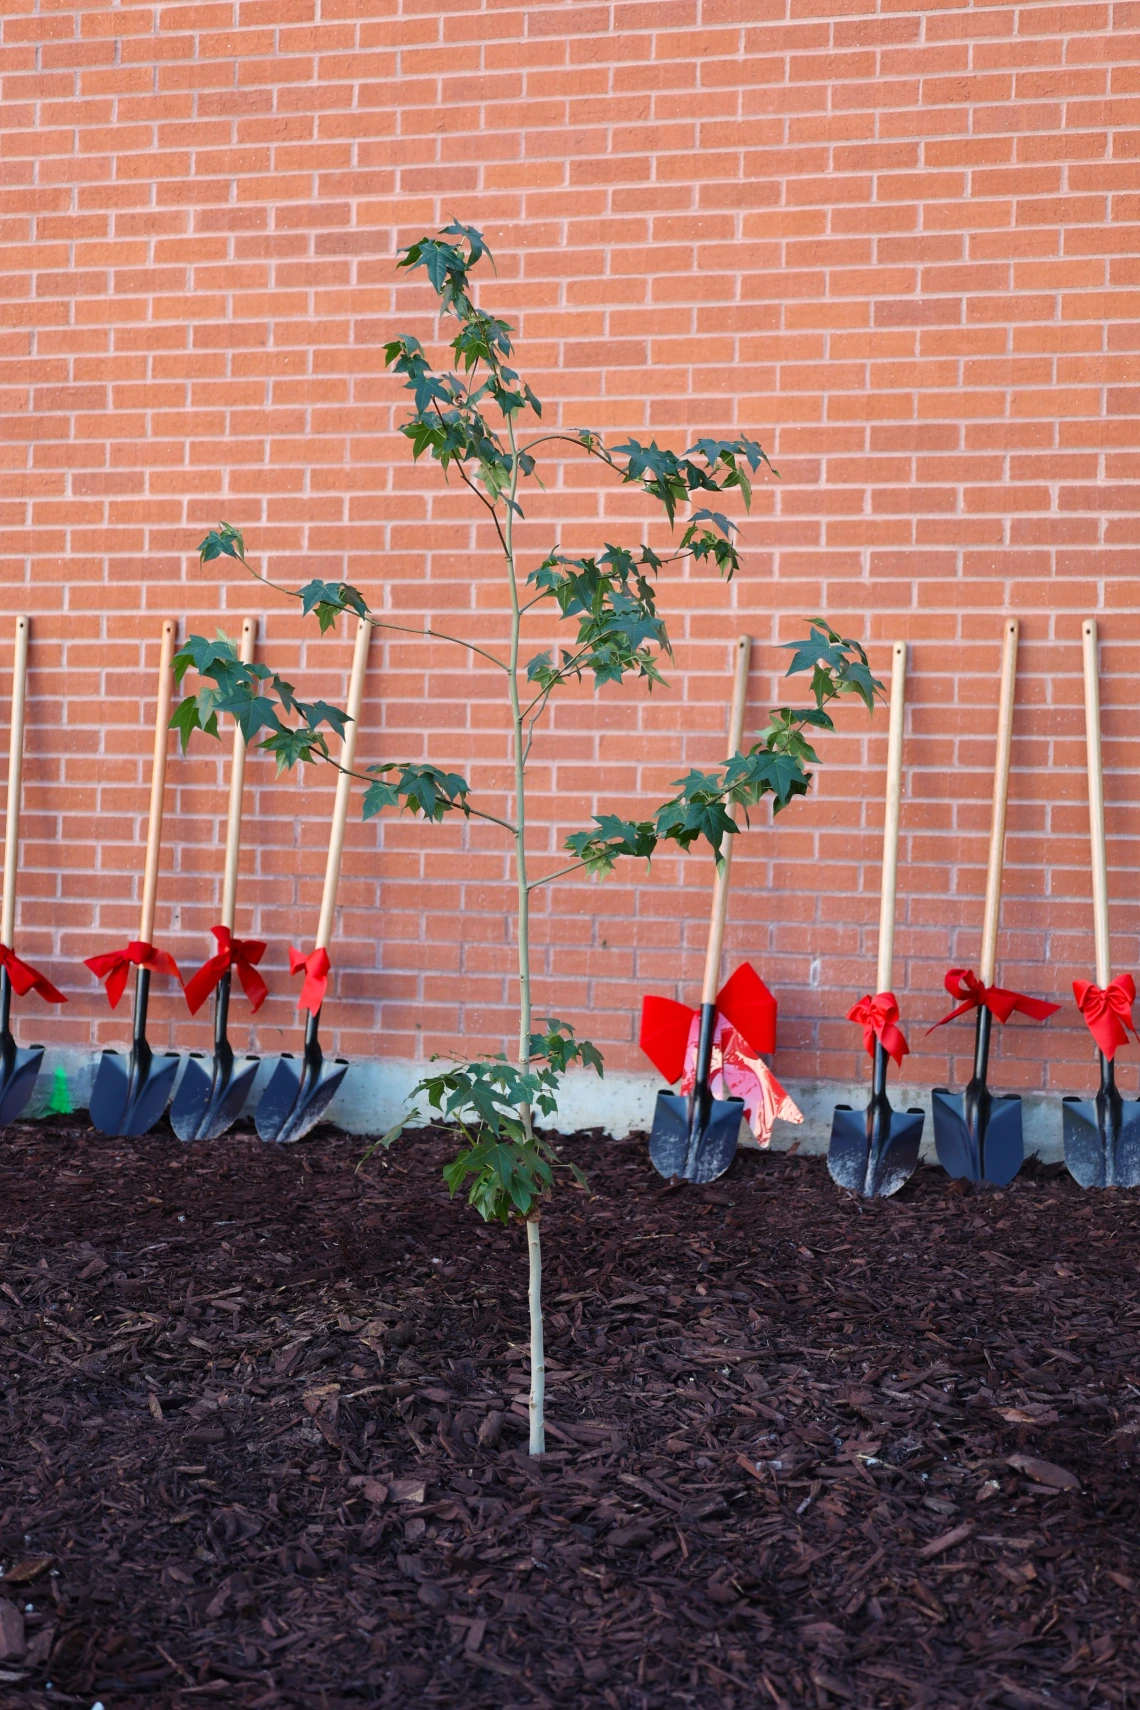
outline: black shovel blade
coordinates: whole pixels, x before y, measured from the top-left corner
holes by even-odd
[[[1118,1100],[1119,1120],[1114,1122],[1110,1102],[1099,1095],[1094,1101],[1065,1096],[1062,1102],[1064,1154],[1068,1171],[1081,1187],[1140,1187],[1140,1101]]]
[[[835,1107],[828,1157],[829,1172],[838,1185],[864,1197],[889,1197],[899,1191],[917,1167],[924,1117],[922,1109],[876,1111],[872,1104],[862,1113],[844,1104]]]
[[[89,1101],[89,1112],[92,1124],[106,1135],[116,1137],[140,1136],[148,1132],[160,1119],[169,1100],[180,1059],[177,1053],[143,1057],[134,1051],[127,1058],[112,1050],[104,1050]]]
[[[1106,1183],[1105,1137],[1100,1125],[1095,1101],[1066,1096],[1062,1101],[1063,1139],[1065,1162],[1070,1174],[1082,1188],[1104,1187]]]
[[[1024,1158],[1021,1100],[1019,1095],[995,1096],[984,1089],[974,1101],[965,1093],[957,1094],[944,1087],[931,1089],[936,1151],[940,1164],[953,1179],[984,1180],[995,1186],[1006,1186],[1019,1171]]]
[[[680,1178],[696,1183],[707,1183],[716,1179],[728,1169],[736,1152],[743,1109],[742,1100],[709,1100],[707,1120],[703,1125],[698,1121],[691,1126],[692,1109],[689,1097],[662,1091],[658,1094],[649,1144],[650,1159],[658,1173],[667,1179]]]
[[[858,1194],[863,1194],[866,1180],[870,1149],[868,1126],[864,1113],[856,1112],[851,1106],[839,1105],[834,1108],[833,1124],[828,1153],[828,1168],[833,1180],[841,1187]]]
[[[279,1061],[259,1101],[255,1114],[255,1126],[262,1140],[286,1143],[300,1139],[319,1122],[347,1073],[349,1062],[342,1058],[333,1059],[332,1065],[321,1062],[313,1073],[303,1058],[299,1070],[297,1060],[286,1054]]]
[[[981,1163],[975,1136],[966,1120],[964,1095],[951,1093],[949,1088],[935,1086],[932,1090],[932,1108],[936,1153],[940,1164],[951,1178],[977,1181],[981,1179]]]
[[[225,1133],[240,1115],[256,1075],[260,1058],[249,1058],[239,1067],[214,1057],[210,1071],[204,1069],[202,1059],[195,1054],[188,1061],[171,1109],[170,1121],[176,1135],[183,1141],[214,1139]]]
[[[983,1135],[982,1158],[984,1179],[993,1185],[1003,1187],[1009,1184],[1020,1170],[1024,1157],[1023,1128],[1021,1101],[1020,1095],[1002,1095],[991,1098],[989,1115]]]
[[[3,1078],[0,1084],[0,1126],[4,1126],[16,1120],[26,1107],[32,1096],[46,1047],[39,1045],[19,1049],[11,1039],[11,1050],[7,1049],[10,1037],[5,1040],[2,1058]]]

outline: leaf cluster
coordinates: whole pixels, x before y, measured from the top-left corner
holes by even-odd
[[[580,443],[619,473],[623,484],[636,483],[661,504],[672,527],[678,506],[690,502],[695,492],[721,493],[738,487],[747,510],[751,508],[752,478],[763,464],[777,474],[761,444],[743,435],[733,440],[701,439],[681,455],[657,445],[655,439],[647,446],[633,438],[611,449],[591,430],[580,431]],[[700,509],[691,520],[682,545],[688,547],[701,531],[701,523],[710,523],[726,541],[734,525],[720,513]]]
[[[553,551],[526,580],[538,590],[532,606],[546,599],[555,601],[563,618],[578,618],[578,629],[573,647],[565,650],[558,665],[553,664],[549,653],[540,654],[529,662],[526,676],[547,691],[560,681],[592,672],[596,684],[620,680],[631,671],[652,684],[663,681],[653,650],[672,652],[666,628],[656,609],[654,590],[644,571],[655,574],[663,561],[644,543],[636,556],[631,550],[607,543],[605,551],[596,558],[572,559]]]
[[[366,821],[388,807],[399,809],[405,807],[424,818],[438,823],[448,811],[455,809],[470,818],[469,786],[461,775],[444,771],[430,764],[389,762],[368,766],[368,774],[380,775],[366,789],[363,805],[363,817]],[[396,772],[395,781],[388,781],[384,774]]]
[[[241,662],[237,645],[219,629],[214,640],[193,634],[173,658],[176,685],[180,686],[191,667],[206,684],[196,695],[185,696],[173,714],[169,725],[179,731],[184,751],[195,729],[218,738],[218,714],[230,714],[238,725],[248,745],[263,729],[271,734],[258,745],[276,756],[278,773],[300,761],[330,758],[324,725],[341,738],[350,719],[344,711],[324,701],[305,702],[298,697],[292,685],[265,664]],[[281,713],[300,722],[286,724]]]
[[[805,709],[773,709],[767,728],[750,751],[733,755],[721,766],[707,773],[694,768],[677,783],[679,793],[657,809],[652,820],[633,822],[612,814],[596,816],[593,830],[571,834],[564,846],[594,875],[608,874],[620,857],[635,856],[650,860],[661,844],[673,843],[686,852],[702,838],[720,861],[724,839],[739,830],[727,809],[735,805],[747,812],[765,796],[771,796],[777,814],[796,798],[808,794],[813,775],[807,768],[819,759],[806,733],[809,729],[834,730],[834,723],[825,706],[843,695],[855,694],[870,710],[883,685],[871,675],[865,650],[818,618],[809,620],[809,639],[785,644],[794,654],[787,675],[811,671],[810,691],[816,705]]]
[[[508,1222],[512,1217],[528,1218],[553,1188],[555,1168],[567,1167],[578,1185],[586,1185],[582,1172],[572,1162],[564,1166],[554,1146],[533,1131],[531,1113],[536,1110],[546,1117],[555,1115],[560,1080],[575,1061],[603,1075],[602,1055],[590,1041],[577,1039],[572,1025],[552,1017],[530,1036],[530,1060],[524,1069],[502,1056],[456,1064],[424,1077],[413,1091],[412,1098],[423,1094],[440,1119],[459,1128],[469,1142],[443,1172],[452,1195],[466,1187],[468,1201],[488,1221]]]
[[[492,511],[501,500],[523,515],[516,496],[518,479],[536,474],[533,447],[507,445],[483,412],[485,400],[493,401],[504,421],[513,425],[526,409],[541,419],[542,403],[510,364],[513,354],[510,324],[475,305],[471,273],[482,259],[494,260],[483,236],[476,228],[454,222],[435,236],[426,236],[401,251],[400,269],[423,269],[438,300],[440,315],[454,317],[459,326],[450,346],[456,360],[453,373],[436,373],[418,339],[405,333],[386,343],[385,360],[413,395],[413,412],[400,430],[411,442],[415,459],[429,452],[445,472],[455,464],[470,485],[478,482]],[[761,444],[745,435],[732,439],[702,438],[683,453],[632,438],[611,448],[595,430],[585,428],[545,437],[575,443],[608,465],[624,484],[635,484],[661,505],[672,529],[679,508],[699,495],[739,490],[746,510],[751,506],[753,478],[763,466],[777,474]],[[729,578],[739,566],[734,524],[720,511],[701,508],[689,517],[677,556],[711,560]],[[621,674],[610,660],[599,680]]]
[[[520,509],[508,495],[515,473],[534,474],[534,457],[510,451],[483,411],[486,401],[495,405],[503,419],[512,421],[527,409],[541,419],[542,403],[509,363],[512,352],[509,323],[477,307],[472,296],[470,271],[485,256],[494,263],[481,232],[454,222],[435,237],[424,237],[402,251],[398,267],[412,271],[423,267],[438,298],[440,314],[454,316],[460,325],[450,345],[455,357],[455,372],[440,374],[434,370],[417,338],[405,333],[386,343],[385,360],[413,394],[414,412],[399,430],[411,443],[415,461],[427,452],[446,471],[455,464],[469,483],[479,481],[492,508],[502,499]]]
[[[349,722],[348,714],[324,701],[306,702],[297,697],[292,685],[261,663],[242,663],[236,643],[218,629],[215,640],[193,635],[176,654],[173,661],[176,683],[180,686],[192,668],[203,681],[203,688],[182,700],[170,720],[185,750],[195,729],[217,739],[219,714],[230,714],[239,726],[248,745],[263,729],[271,734],[257,746],[275,755],[278,774],[302,761],[332,760],[323,724],[341,739]],[[453,808],[469,818],[469,786],[462,776],[428,764],[392,760],[367,767],[371,781],[364,794],[363,819],[369,819],[389,806],[438,822]],[[281,715],[298,720],[288,724]]]

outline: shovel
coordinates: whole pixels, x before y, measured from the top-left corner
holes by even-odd
[[[1081,1187],[1140,1186],[1140,1100],[1123,1100],[1115,1084],[1114,1057],[1117,1046],[1126,1040],[1135,988],[1129,975],[1111,979],[1096,623],[1086,619],[1082,632],[1083,647],[1096,983],[1074,982],[1076,1000],[1098,1043],[1101,1086],[1094,1100],[1065,1097],[1062,1102],[1064,1154],[1069,1172]]]
[[[1003,869],[1019,625],[1015,618],[1004,623],[1002,668],[981,956],[977,978],[967,969],[951,969],[946,978],[947,990],[966,1000],[935,1026],[977,1007],[973,1074],[963,1094],[941,1087],[932,1088],[932,1110],[937,1157],[949,1176],[1005,1186],[1014,1178],[1023,1160],[1023,1133],[1020,1095],[992,1095],[987,1086],[989,1048],[994,1014],[1003,1023],[1015,1009],[1041,1021],[1060,1007],[994,986]]]
[[[241,1111],[259,1067],[260,1057],[247,1057],[237,1072],[227,1030],[233,967],[237,966],[255,1013],[267,991],[252,965],[264,953],[265,945],[233,941],[246,745],[240,726],[234,726],[223,884],[222,922],[214,930],[222,951],[186,983],[186,994],[191,1013],[195,1012],[216,976],[214,1057],[209,1073],[202,1066],[202,1053],[191,1052],[171,1108],[170,1121],[176,1135],[183,1141],[218,1138],[234,1123]],[[256,619],[244,619],[239,658],[244,665],[252,662],[256,632]]]
[[[14,988],[19,996],[34,988],[51,1003],[67,1001],[45,978],[18,958],[12,949],[15,923],[27,663],[30,623],[25,615],[16,619],[6,819],[3,900],[0,912],[0,1127],[17,1119],[31,1098],[46,1047],[36,1044],[26,1048],[18,1047],[10,1029],[11,998]]]
[[[912,1108],[903,1113],[893,1111],[886,1091],[888,1055],[899,1063],[909,1047],[896,1023],[898,1006],[891,990],[905,714],[906,644],[898,641],[893,645],[877,979],[877,996],[868,995],[849,1012],[849,1018],[863,1022],[865,1043],[872,1056],[871,1098],[864,1114],[844,1105],[835,1106],[828,1158],[829,1172],[838,1185],[866,1197],[889,1197],[902,1187],[917,1167],[924,1111]]]
[[[291,972],[306,972],[298,1007],[308,1008],[300,1070],[291,1054],[282,1054],[256,1108],[255,1123],[259,1136],[266,1141],[290,1142],[300,1139],[320,1120],[348,1071],[348,1060],[338,1057],[327,1070],[317,1035],[329,968],[327,948],[332,935],[338,881],[352,781],[351,772],[354,759],[372,626],[361,618],[357,628],[347,704],[348,721],[343,738],[320,915],[314,950],[309,956],[290,950]]]
[[[131,1052],[126,1059],[114,1050],[103,1050],[88,1106],[92,1124],[108,1136],[138,1136],[147,1132],[161,1117],[169,1099],[180,1059],[176,1052],[154,1056],[145,1037],[151,972],[168,972],[181,979],[172,957],[152,945],[160,852],[172,685],[171,665],[176,627],[174,620],[165,620],[162,629],[154,749],[139,939],[121,951],[86,959],[86,963],[106,984],[113,1008],[123,993],[130,963],[137,967]]]
[[[742,1099],[713,1099],[709,1084],[716,1016],[716,999],[729,889],[733,835],[725,835],[715,882],[703,980],[694,1087],[687,1097],[667,1091],[658,1092],[648,1152],[656,1171],[667,1179],[680,1178],[696,1183],[711,1183],[727,1170],[736,1152],[744,1106]],[[729,733],[729,755],[738,752],[742,739],[752,638],[744,635],[738,639]]]

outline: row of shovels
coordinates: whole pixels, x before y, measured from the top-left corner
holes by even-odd
[[[179,1081],[180,1053],[153,1053],[146,1036],[151,973],[179,973],[171,956],[153,945],[171,709],[175,622],[167,619],[162,626],[147,842],[138,939],[120,950],[89,958],[87,964],[106,985],[113,1008],[123,993],[131,965],[136,969],[132,1037],[129,1055],[107,1049],[101,1055],[89,1102],[92,1124],[109,1136],[140,1136],[156,1125],[173,1097],[169,1121],[182,1140],[216,1138],[228,1129],[243,1110],[261,1062],[257,1056],[236,1057],[227,1035],[232,981],[235,970],[255,1010],[267,993],[256,967],[267,946],[234,938],[246,748],[240,729],[234,733],[222,889],[222,920],[212,929],[219,951],[184,987],[193,1010],[209,990],[215,991],[213,1060],[190,1052]],[[291,971],[305,973],[299,1003],[307,1012],[301,1060],[285,1052],[277,1062],[256,1105],[255,1125],[262,1140],[298,1140],[320,1120],[345,1076],[349,1064],[341,1057],[327,1064],[319,1043],[320,1012],[330,969],[328,946],[331,939],[371,628],[362,620],[357,627],[347,706],[349,717],[341,750],[320,914],[314,949],[308,954],[290,951]],[[53,1003],[67,1000],[15,954],[14,946],[29,619],[17,618],[0,940],[0,1126],[13,1121],[31,1100],[45,1047],[18,1048],[10,1030],[11,998],[35,989]],[[240,658],[252,661],[256,620],[244,620]]]
[[[1021,1097],[991,1093],[987,1081],[993,1018],[1003,1022],[1016,1010],[1040,1021],[1060,1007],[994,986],[1015,691],[1018,622],[1005,621],[990,839],[979,973],[954,968],[947,976],[947,989],[964,1002],[945,1021],[976,1007],[974,1064],[970,1081],[962,1093],[933,1088],[932,1111],[937,1159],[952,1177],[1006,1185],[1024,1161]],[[1080,1186],[1140,1186],[1140,1101],[1122,1099],[1115,1083],[1114,1050],[1126,1040],[1135,993],[1131,976],[1111,976],[1096,622],[1085,620],[1082,630],[1096,982],[1075,981],[1073,994],[1097,1042],[1101,1085],[1095,1099],[1062,1098],[1063,1149],[1068,1169]],[[849,1019],[860,1021],[872,1060],[871,1093],[866,1112],[836,1106],[828,1158],[830,1173],[839,1185],[864,1196],[886,1197],[898,1191],[917,1167],[924,1117],[922,1109],[893,1110],[887,1094],[888,1060],[900,1061],[907,1048],[897,1023],[898,1009],[891,989],[905,710],[906,648],[898,642],[893,649],[877,988],[850,1011]]]
[[[139,937],[124,949],[87,959],[116,1004],[133,964],[137,971],[130,1055],[103,1051],[89,1104],[93,1124],[109,1135],[142,1135],[158,1122],[174,1093],[170,1122],[181,1139],[217,1138],[237,1119],[251,1091],[260,1059],[235,1056],[227,1034],[233,971],[256,1008],[266,993],[255,966],[266,946],[233,939],[246,751],[240,730],[234,733],[223,877],[222,921],[212,929],[220,950],[185,987],[190,1003],[194,990],[216,993],[213,1061],[191,1052],[176,1090],[180,1054],[153,1054],[145,1034],[152,972],[178,972],[172,958],[151,943],[157,896],[170,717],[175,624],[167,619],[162,628],[154,750]],[[1014,1008],[1041,1020],[1059,1006],[994,987],[1014,703],[1018,623],[1005,622],[992,816],[979,976],[953,969],[947,985],[964,1001],[953,1015],[977,1007],[974,1072],[963,1094],[936,1087],[932,1105],[938,1158],[952,1176],[1005,1184],[1021,1166],[1023,1150],[1020,1098],[989,1092],[988,1061],[993,1015],[1004,1021]],[[906,1052],[891,987],[905,714],[906,647],[893,648],[877,991],[854,1007],[872,1058],[871,1096],[865,1113],[836,1107],[828,1165],[838,1184],[866,1196],[889,1196],[902,1186],[917,1166],[924,1112],[892,1110],[887,1093],[887,1061]],[[1065,1161],[1080,1185],[1140,1185],[1140,1101],[1123,1101],[1114,1081],[1113,1056],[1131,1021],[1129,976],[1112,981],[1109,942],[1096,624],[1082,626],[1097,984],[1078,981],[1075,992],[1100,1048],[1101,1087],[1095,1099],[1063,1099]],[[731,868],[731,836],[717,871],[706,954],[692,1092],[658,1094],[650,1142],[650,1158],[662,1176],[708,1183],[728,1169],[737,1148],[742,1106],[739,1098],[712,1098],[713,1040],[719,1012],[735,1026],[755,1056],[774,1049],[775,1001],[747,963],[717,992]],[[264,1140],[297,1140],[319,1121],[348,1070],[344,1058],[325,1063],[319,1033],[371,627],[358,623],[318,930],[312,953],[290,952],[291,971],[305,974],[299,1005],[308,1010],[301,1061],[285,1052],[275,1066],[255,1110],[256,1129]],[[66,1001],[48,981],[16,956],[12,947],[15,919],[29,620],[20,616],[16,628],[3,893],[0,909],[0,1125],[15,1120],[32,1096],[45,1047],[18,1048],[10,1030],[11,998],[34,989],[51,1002]],[[641,1042],[669,1079],[679,1079],[692,1012],[668,999],[645,999]],[[751,641],[741,636],[737,644],[728,748],[738,750],[743,733]],[[252,661],[256,623],[243,624],[241,659]]]
[[[963,1093],[933,1088],[932,1107],[937,1158],[952,1177],[1005,1185],[1018,1172],[1024,1158],[1021,1098],[989,1091],[988,1070],[993,1019],[1005,1022],[1014,1011],[1042,1021],[1061,1006],[994,985],[1004,857],[1019,626],[1015,618],[1004,622],[994,785],[979,974],[963,968],[950,970],[945,984],[960,1004],[943,1022],[977,1009],[973,1073]],[[889,1197],[902,1187],[917,1167],[924,1121],[922,1109],[893,1110],[887,1092],[888,1063],[908,1052],[891,989],[905,726],[906,645],[893,646],[876,994],[860,999],[847,1018],[861,1023],[872,1064],[870,1098],[865,1112],[836,1106],[828,1158],[830,1173],[840,1186],[864,1196]],[[1090,619],[1082,627],[1097,982],[1075,982],[1074,994],[1098,1044],[1101,1085],[1095,1100],[1067,1097],[1061,1102],[1064,1146],[1068,1169],[1081,1186],[1140,1185],[1140,1101],[1122,1101],[1114,1079],[1114,1049],[1126,1040],[1134,993],[1130,975],[1113,980],[1110,965],[1096,624]],[[692,1087],[687,1095],[667,1089],[658,1092],[649,1143],[650,1161],[665,1179],[706,1184],[726,1172],[736,1152],[742,1117],[740,1098],[712,1096],[713,1040],[719,1017],[736,1027],[756,1056],[775,1047],[775,1002],[746,962],[718,992],[733,843],[728,837],[718,866],[706,951]],[[642,1009],[641,1047],[671,1082],[681,1078],[692,1011],[670,999],[646,996]],[[750,639],[739,638],[729,728],[729,753],[739,750],[745,714]]]

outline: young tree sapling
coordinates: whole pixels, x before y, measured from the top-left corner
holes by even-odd
[[[708,562],[729,579],[740,564],[733,521],[702,501],[737,491],[749,509],[754,475],[770,462],[760,444],[746,437],[700,439],[683,454],[632,438],[610,447],[593,429],[538,428],[520,439],[523,421],[541,422],[542,404],[514,368],[510,326],[475,302],[470,272],[490,255],[480,231],[455,224],[402,250],[399,268],[425,271],[442,315],[457,322],[451,370],[439,373],[411,334],[398,335],[386,347],[386,362],[412,395],[412,410],[401,428],[417,459],[425,454],[461,481],[490,523],[501,554],[509,609],[505,652],[431,625],[401,624],[348,583],[315,579],[298,589],[284,588],[251,565],[241,531],[224,522],[198,548],[202,562],[231,556],[260,581],[297,601],[325,633],[343,613],[356,613],[381,630],[437,638],[477,655],[502,675],[514,787],[503,816],[473,801],[466,778],[430,763],[383,759],[361,770],[365,820],[390,807],[438,822],[451,812],[499,825],[510,840],[517,893],[518,1044],[513,1061],[502,1054],[430,1070],[413,1090],[443,1122],[459,1128],[464,1145],[443,1173],[453,1195],[462,1188],[484,1220],[526,1224],[530,1272],[530,1453],[544,1453],[544,1374],[539,1213],[561,1166],[584,1179],[534,1124],[556,1116],[560,1080],[573,1063],[603,1074],[602,1054],[561,1018],[533,1019],[529,914],[533,892],[572,873],[608,874],[621,856],[651,858],[660,847],[707,844],[719,860],[723,839],[738,830],[726,807],[752,807],[770,795],[776,813],[811,787],[812,731],[834,729],[828,704],[853,694],[871,710],[879,686],[858,643],[845,639],[821,618],[810,620],[808,637],[793,644],[789,675],[810,671],[813,706],[775,709],[757,743],[708,771],[692,769],[647,820],[607,811],[565,840],[569,863],[535,878],[528,867],[528,767],[537,728],[556,690],[571,681],[663,683],[659,663],[672,649],[656,600],[656,578],[671,565]],[[552,446],[584,456],[659,503],[672,533],[680,507],[692,505],[674,549],[660,553],[643,540],[633,548],[605,541],[592,555],[572,557],[555,544],[539,564],[527,569],[515,538],[527,483],[538,481],[537,452]],[[175,660],[179,682],[192,667],[202,683],[173,717],[185,744],[197,728],[216,736],[219,713],[228,713],[286,769],[301,761],[333,761],[328,738],[342,734],[346,714],[323,701],[305,702],[271,665],[240,663],[234,644],[221,634],[214,640],[192,636]],[[553,612],[574,626],[573,639],[523,658],[525,619]],[[419,1112],[413,1111],[378,1143],[388,1146]]]

